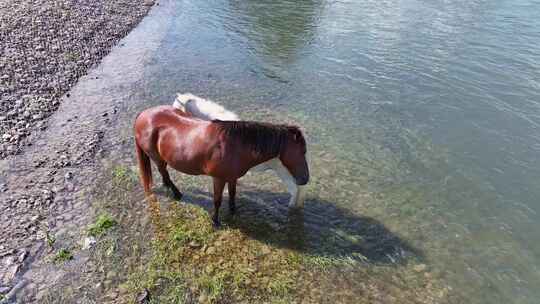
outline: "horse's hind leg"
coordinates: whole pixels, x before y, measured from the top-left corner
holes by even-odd
[[[212,217],[214,227],[218,227],[220,226],[219,217],[219,209],[221,205],[223,192],[224,188],[226,182],[224,180],[217,178],[213,178],[213,193],[214,209]]]
[[[173,193],[173,195],[176,199],[180,199],[182,196],[182,194],[174,184],[171,179],[169,174],[167,170],[167,163],[164,161],[159,161],[161,162],[157,162],[158,169],[163,179],[163,182],[167,188],[168,187]]]

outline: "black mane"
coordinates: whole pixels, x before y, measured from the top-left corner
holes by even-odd
[[[217,125],[219,130],[224,133],[227,137],[238,139],[244,144],[251,147],[256,152],[262,154],[268,154],[273,156],[277,156],[287,143],[287,136],[292,133],[299,140],[305,145],[305,141],[301,131],[298,127],[294,126],[279,124],[274,124],[262,122],[246,121],[230,121],[212,120]]]

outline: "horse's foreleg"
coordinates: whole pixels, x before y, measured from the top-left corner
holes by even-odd
[[[219,217],[219,209],[221,205],[223,192],[225,185],[226,182],[224,180],[217,178],[213,177],[213,194],[214,208],[212,217],[213,223],[215,227],[219,227],[220,226]]]
[[[235,200],[236,192],[236,180],[232,181],[234,182],[228,182],[229,203],[229,209],[231,214],[234,214],[236,210]]]
[[[166,168],[167,168],[167,163],[163,161],[158,163],[158,169],[163,179],[163,182],[167,188],[168,187],[173,193],[173,195],[177,200],[181,199],[182,195],[182,194],[175,185],[172,181],[168,172]]]

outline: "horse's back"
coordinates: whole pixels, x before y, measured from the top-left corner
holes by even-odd
[[[134,126],[136,135],[142,133],[150,133],[160,129],[173,128],[180,130],[189,129],[205,123],[207,122],[194,117],[189,114],[177,109],[172,106],[158,106],[143,110],[137,117]]]
[[[204,174],[204,162],[212,152],[215,145],[211,131],[208,127],[210,122],[191,117],[188,115],[181,115],[183,112],[171,106],[157,106],[159,107],[150,108],[140,113],[135,122],[135,138],[137,143],[149,156],[155,160],[163,160],[175,169],[188,174]]]

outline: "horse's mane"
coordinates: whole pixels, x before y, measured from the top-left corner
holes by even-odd
[[[296,140],[305,146],[306,143],[301,131],[297,126],[278,124],[274,124],[262,122],[246,121],[229,121],[213,120],[212,122],[217,125],[219,130],[228,137],[240,140],[244,144],[251,147],[256,152],[263,154],[268,154],[276,157],[285,146],[287,141],[287,136],[291,133],[296,136]]]
[[[230,121],[232,120],[237,121],[241,119],[232,111],[226,109],[222,106],[213,101],[202,98],[189,93],[185,94],[177,94],[177,97],[173,103],[173,107],[189,113],[196,117],[207,120],[212,120],[216,119],[224,121]]]

